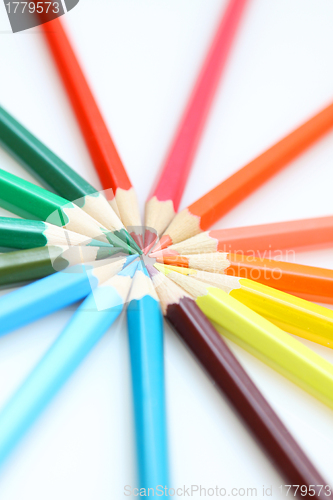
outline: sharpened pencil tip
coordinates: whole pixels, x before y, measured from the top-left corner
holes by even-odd
[[[110,243],[101,241],[95,239],[91,239],[87,246],[100,247],[106,247],[110,248],[113,246]]]
[[[171,237],[168,235],[163,235],[154,250],[154,253],[158,251],[162,250],[173,244]]]
[[[148,229],[145,230],[144,241],[144,253],[147,255],[155,243],[157,239],[157,235],[156,232],[155,232]]]
[[[177,251],[166,249],[165,250],[155,251],[150,253],[149,256],[152,258],[158,258],[163,259],[161,258],[168,257],[177,256],[179,255]]]
[[[151,278],[159,273],[158,272],[151,264],[146,264],[146,267],[149,274]]]
[[[136,244],[139,248],[140,250],[140,254],[144,253],[143,252],[144,245],[143,240],[143,238],[141,234],[138,234],[134,232],[131,232],[130,235]]]

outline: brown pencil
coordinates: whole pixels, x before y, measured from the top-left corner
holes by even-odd
[[[149,265],[147,267],[159,296],[164,316],[192,352],[220,392],[224,395],[270,459],[289,485],[323,485],[327,484],[294,439],[271,407],[247,374],[217,331],[186,292],[166,277]],[[299,496],[310,499],[311,495],[307,488],[306,494]],[[320,496],[319,487],[315,486],[317,495]]]

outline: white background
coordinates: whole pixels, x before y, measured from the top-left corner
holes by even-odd
[[[139,197],[142,209],[153,179],[162,161],[189,91],[225,2],[221,0],[81,0],[78,6],[63,19]],[[250,0],[230,60],[211,113],[182,202],[181,209],[242,166],[333,99],[333,0]],[[136,475],[126,322],[122,317],[109,331],[17,448],[0,472],[0,500],[117,500],[123,498],[124,484],[136,486]],[[277,487],[283,482],[242,425],[173,333],[165,327],[167,398],[172,486],[199,484],[206,487],[258,487],[258,498],[262,498],[262,485],[273,486],[274,498],[279,498]],[[100,189],[100,185],[56,70],[39,29],[12,35],[2,3],[0,7],[0,103],[74,168]],[[332,214],[333,131],[215,225],[220,228]],[[234,351],[276,411],[327,480],[333,484],[333,412],[247,353],[231,345]],[[73,306],[0,339],[0,404],[4,403],[60,332],[73,313]],[[333,250],[297,254],[297,262],[326,267],[333,266]],[[32,180],[6,153],[0,150],[0,167]],[[333,351],[306,341],[302,342],[333,363]]]

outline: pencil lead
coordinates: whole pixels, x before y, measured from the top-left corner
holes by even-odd
[[[163,250],[157,251],[154,249],[154,251],[149,254],[149,257],[156,258],[160,258],[177,256],[179,255],[177,251],[171,250],[167,248]]]
[[[160,273],[150,264],[146,264],[146,268],[149,274],[149,275],[151,278],[156,275]]]
[[[172,244],[173,243],[171,237],[168,235],[163,235],[160,240],[159,242],[154,249],[154,253],[162,250],[166,248]]]

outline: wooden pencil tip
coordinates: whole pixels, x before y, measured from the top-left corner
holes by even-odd
[[[162,264],[155,263],[154,266],[157,270],[161,272],[165,275],[169,274],[171,271],[167,269],[167,267]]]
[[[154,245],[157,239],[157,235],[156,232],[149,230],[151,229],[147,229],[145,230],[144,241],[144,253],[147,255],[151,249]]]
[[[155,258],[161,258],[168,257],[177,256],[179,255],[177,251],[169,249],[166,249],[164,250],[151,252],[149,255],[150,257]]]
[[[140,249],[142,254],[142,252],[144,247],[143,238],[141,234],[138,234],[134,232],[131,232],[130,235],[134,241],[138,246]]]
[[[156,252],[164,249],[173,244],[171,237],[168,235],[163,235],[160,240],[156,247],[155,246],[154,252]]]
[[[148,272],[151,278],[159,273],[151,264],[147,264],[145,265]]]

